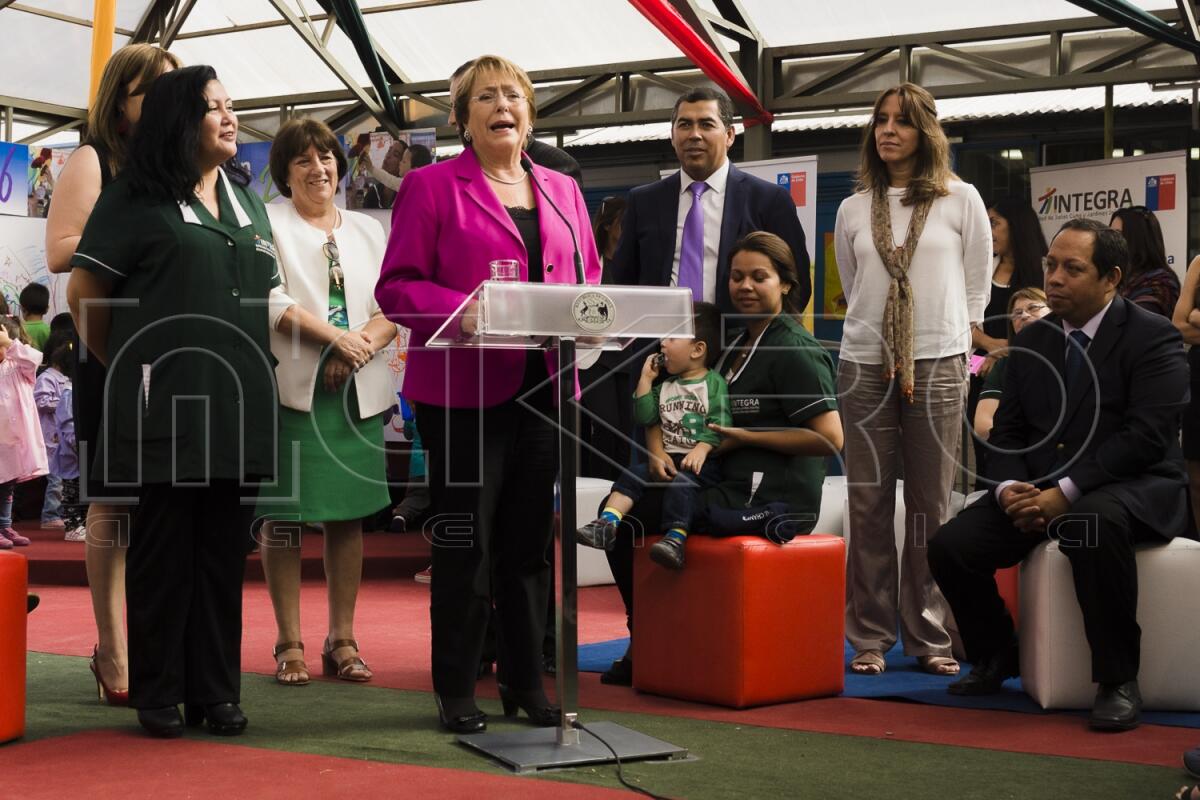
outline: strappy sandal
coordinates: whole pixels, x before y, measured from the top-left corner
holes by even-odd
[[[877,650],[865,650],[856,654],[850,664],[851,671],[856,674],[870,676],[882,674],[886,668],[886,663],[882,653]]]
[[[277,662],[277,669],[275,675],[277,683],[287,686],[300,686],[307,685],[310,681],[310,674],[305,659],[280,660],[280,654],[293,649],[303,651],[304,647],[303,643],[298,641],[279,643],[273,650],[273,656]]]
[[[944,676],[951,676],[959,674],[960,670],[960,666],[954,658],[942,656],[929,655],[917,656],[917,661],[919,666],[924,672],[935,675]]]
[[[341,639],[330,642],[327,637],[322,654],[323,674],[327,676],[335,676],[342,680],[354,682],[365,682],[370,680],[374,675],[365,662],[357,653],[359,648],[357,642],[352,639]],[[335,662],[332,652],[344,647],[351,647],[356,651],[356,655],[348,657],[340,662]]]

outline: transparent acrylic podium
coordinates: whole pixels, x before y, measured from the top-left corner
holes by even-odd
[[[578,729],[578,711],[576,515],[576,431],[573,375],[577,349],[621,350],[634,340],[693,336],[692,294],[689,289],[615,286],[589,286],[488,281],[481,284],[426,343],[430,347],[557,349],[558,390],[560,521],[555,537],[555,585],[557,650],[556,691],[562,711],[559,727],[458,736],[458,741],[505,764],[518,773],[612,762],[614,750],[621,760],[686,758],[688,750],[609,722],[588,722],[586,731]],[[464,333],[464,322],[470,314],[476,322],[472,335]]]

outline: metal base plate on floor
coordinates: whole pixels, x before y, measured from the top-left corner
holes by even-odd
[[[559,728],[537,728],[527,730],[497,733],[487,733],[458,736],[457,741],[501,762],[517,773],[530,773],[540,769],[563,768],[614,762],[613,753],[587,731],[579,731],[580,744],[564,745],[558,742]],[[614,723],[601,721],[588,723],[588,729],[604,739],[623,761],[651,759],[685,759],[689,753],[686,749],[643,734]]]

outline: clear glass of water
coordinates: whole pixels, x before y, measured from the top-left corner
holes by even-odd
[[[519,265],[517,260],[509,259],[503,259],[499,260],[494,260],[489,263],[491,279],[493,281],[516,282],[519,278]]]

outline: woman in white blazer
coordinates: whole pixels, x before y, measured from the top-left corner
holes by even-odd
[[[323,672],[350,681],[368,681],[373,675],[359,654],[353,629],[354,611],[361,574],[362,552],[361,519],[389,505],[381,415],[396,402],[386,359],[376,355],[396,337],[396,326],[384,317],[373,296],[386,243],[381,225],[369,216],[336,208],[333,197],[348,165],[336,136],[323,122],[299,118],[285,124],[276,136],[270,156],[271,174],[281,193],[292,201],[267,207],[284,284],[271,297],[271,342],[281,403],[278,484],[260,492],[259,516],[264,519],[261,553],[278,627],[275,649],[276,680],[283,685],[303,685],[309,681],[300,624],[300,522],[323,522],[329,611],[328,632],[322,651]]]

